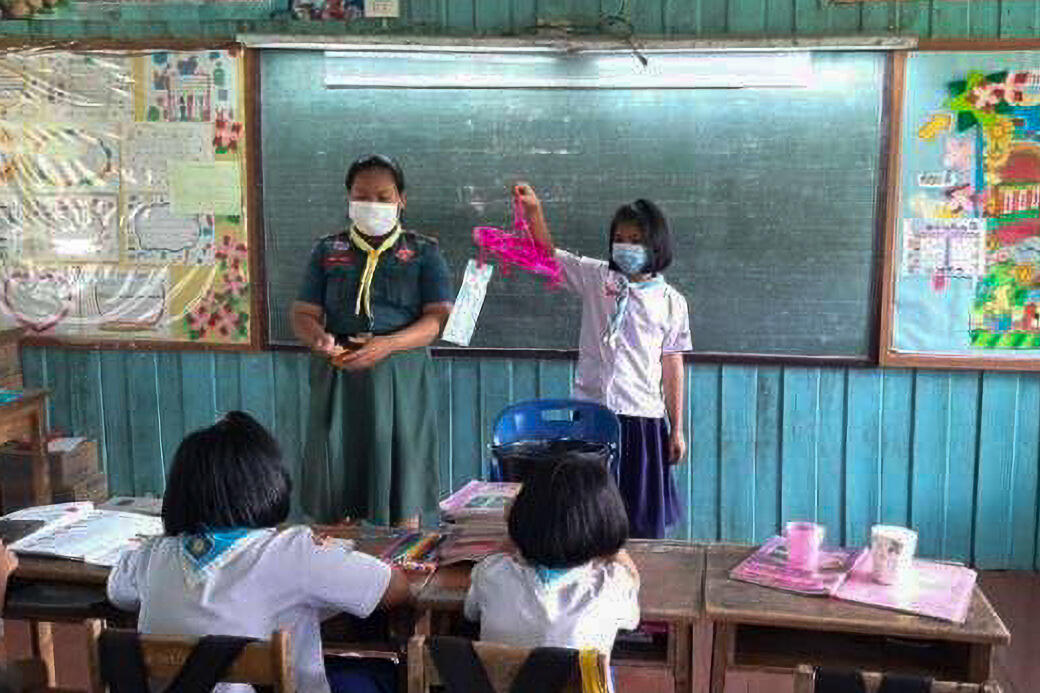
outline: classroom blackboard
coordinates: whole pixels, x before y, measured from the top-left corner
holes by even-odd
[[[560,57],[541,88],[326,87],[333,54],[302,50],[267,50],[261,60],[263,199],[271,343],[293,342],[287,315],[314,239],[342,228],[345,221],[344,167],[356,156],[372,152],[390,153],[402,163],[407,180],[406,226],[439,238],[458,285],[467,259],[474,257],[473,226],[510,224],[510,186],[519,179],[529,180],[541,194],[559,246],[600,258],[606,254],[608,223],[616,206],[643,196],[658,202],[671,222],[677,255],[665,277],[689,298],[695,352],[867,358],[873,350],[879,198],[882,185],[883,111],[887,56],[881,52],[812,52],[808,86],[755,88],[581,88],[566,80],[569,61]],[[495,271],[472,348],[568,350],[577,347],[580,308],[575,298],[532,277]],[[385,74],[395,68],[377,56],[366,58]],[[444,70],[458,69],[457,63],[444,60]]]

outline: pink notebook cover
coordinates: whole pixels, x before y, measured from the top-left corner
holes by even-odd
[[[838,587],[848,574],[859,557],[866,551],[862,548],[837,548],[825,547],[821,549],[819,567],[815,572],[788,568],[786,540],[779,535],[768,540],[754,553],[729,572],[732,579],[807,595],[829,596],[834,594]]]
[[[488,482],[476,480],[471,480],[462,488],[440,503],[440,511],[447,517],[453,517],[460,518],[478,516],[504,516],[505,508],[518,493],[521,485],[517,483],[505,482]]]
[[[871,576],[871,559],[868,551],[857,563],[852,572],[840,586],[835,594],[837,598],[963,624],[967,616],[976,579],[976,572],[968,567],[915,559],[913,563],[913,572],[902,585],[882,585],[874,582]]]

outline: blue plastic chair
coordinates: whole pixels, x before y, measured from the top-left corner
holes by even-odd
[[[492,445],[496,446],[525,441],[559,440],[564,439],[606,444],[610,449],[609,467],[616,480],[620,431],[620,424],[616,415],[608,408],[595,402],[571,399],[542,399],[517,403],[507,407],[498,414],[493,428]],[[491,481],[502,480],[501,470],[493,455],[489,468]]]

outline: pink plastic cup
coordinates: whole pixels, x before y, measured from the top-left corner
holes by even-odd
[[[819,563],[820,550],[825,534],[825,527],[814,523],[801,521],[795,521],[786,523],[785,533],[788,549],[788,567],[800,570],[815,571]]]

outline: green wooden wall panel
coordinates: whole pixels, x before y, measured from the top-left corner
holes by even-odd
[[[696,540],[716,540],[720,537],[719,517],[721,404],[720,400],[721,368],[715,365],[704,365],[694,369],[691,380],[692,395],[690,399],[692,451],[690,457],[690,470],[692,485],[687,511],[690,515],[691,537]]]
[[[940,372],[919,372],[917,376],[913,403],[914,419],[913,426],[915,434],[913,440],[914,473],[911,480],[911,520],[919,535],[918,541],[921,553],[942,554],[945,531],[945,503],[919,502],[923,499],[945,499],[948,480],[949,455],[950,388],[951,384],[949,374]]]
[[[883,375],[881,449],[881,495],[880,512],[881,521],[888,524],[905,525],[909,520],[909,495],[912,460],[911,453],[913,371],[885,370]]]
[[[979,567],[990,568],[1006,565],[1010,559],[1011,535],[1008,530],[1012,509],[1013,477],[1016,459],[1015,436],[1020,379],[1016,373],[988,373],[983,377],[982,416],[984,424],[980,433],[979,452],[981,461],[976,479],[976,530],[974,538],[974,558]]]
[[[125,354],[113,351],[101,352],[102,399],[104,410],[104,421],[108,482],[110,494],[119,495],[133,494],[135,490],[134,481],[134,464],[129,426],[129,405],[126,373]]]
[[[1038,36],[1037,3],[1033,0],[1000,0],[1000,38],[1032,38]]]
[[[817,453],[819,369],[785,369],[783,376],[784,387],[783,391],[782,434],[784,443],[782,451],[781,508],[781,520],[785,522],[795,519],[816,520]]]
[[[183,382],[181,376],[181,352],[170,351],[156,353],[156,383],[157,391],[160,457],[167,474],[179,444],[188,432],[185,421]]]
[[[1037,520],[1040,444],[1040,375],[996,373],[782,367],[700,364],[687,367],[687,461],[674,470],[677,488],[687,504],[685,519],[670,535],[680,539],[762,541],[791,519],[814,519],[826,525],[830,539],[858,545],[867,541],[870,525],[879,522],[911,523],[920,533],[920,554],[971,562],[990,568],[1029,568],[1037,565]],[[100,439],[112,493],[160,493],[177,444],[188,431],[210,424],[232,405],[247,409],[269,426],[281,442],[291,474],[298,481],[307,420],[309,356],[296,353],[236,354],[94,351],[27,348],[22,359],[27,386],[40,386],[66,379],[57,407],[70,422],[69,433]],[[570,361],[521,359],[437,359],[442,494],[481,474],[496,413],[512,402],[530,398],[567,396],[574,369]]]
[[[1013,467],[1011,471],[1011,493],[1008,523],[1010,544],[1008,560],[1001,565],[1013,569],[1030,569],[1034,565],[1037,530],[1037,498],[1038,462],[1040,450],[1038,438],[1040,431],[1040,380],[1027,376],[1019,376],[1017,403],[1015,411]]]
[[[846,374],[839,370],[821,370],[819,375],[816,454],[817,459],[815,492],[816,500],[816,521],[827,528],[828,537],[834,542],[841,543],[843,531],[844,490],[843,479],[845,448],[845,396]]]
[[[719,462],[720,468],[720,504],[721,524],[720,531],[722,540],[743,543],[752,543],[755,525],[755,485],[747,482],[754,478],[756,462],[757,386],[756,372],[754,368],[724,366],[722,370],[721,395],[722,401]]]
[[[217,374],[214,368],[213,354],[206,352],[182,352],[180,362],[180,376],[182,387],[184,423],[186,431],[196,430],[212,423],[216,412],[216,398]]]
[[[978,463],[978,435],[981,417],[980,396],[981,377],[979,373],[967,372],[950,373],[949,445],[946,491],[941,504],[944,517],[944,540],[941,555],[954,560],[968,562],[972,557],[973,513],[976,472]]]
[[[879,521],[881,488],[881,451],[882,375],[880,371],[854,370],[849,372],[849,382],[847,408],[849,420],[846,432],[845,509],[845,541],[854,544],[864,544],[869,538],[870,526]]]
[[[161,494],[165,487],[164,461],[162,456],[157,364],[155,352],[132,352],[125,355],[124,367],[127,381],[127,412],[130,442],[129,451],[130,455],[134,490],[135,494]]]
[[[757,369],[756,388],[755,396],[756,400],[754,491],[755,507],[753,537],[756,542],[762,541],[777,532],[780,524],[781,492],[781,464],[782,432],[781,428],[782,372],[780,367],[762,367]]]

